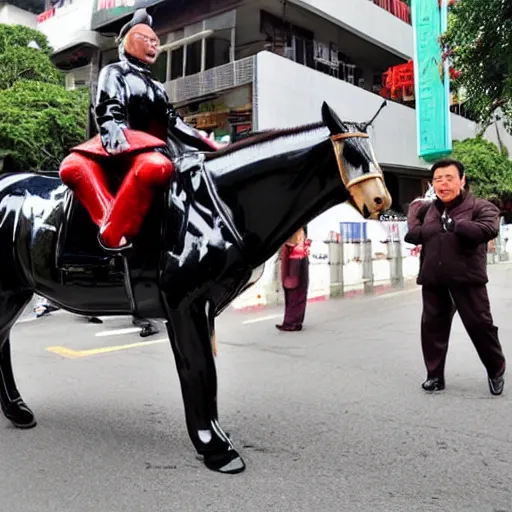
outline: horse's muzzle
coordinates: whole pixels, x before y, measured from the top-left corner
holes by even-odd
[[[376,173],[374,174],[369,174],[351,181],[346,186],[351,196],[354,203],[364,217],[372,219],[378,218],[379,215],[391,207],[392,201],[390,194],[385,184],[382,174]]]
[[[365,218],[376,219],[382,213],[390,208],[392,203],[392,198],[385,184],[383,174],[377,162],[369,159],[367,161],[370,171],[357,177],[352,177],[354,173],[349,172],[350,167],[347,163],[344,157],[343,152],[345,141],[350,138],[369,139],[367,133],[349,133],[347,132],[331,137],[338,167],[342,181],[351,196],[353,202],[360,212]],[[361,170],[362,166],[354,170]],[[367,149],[372,150],[370,145]]]

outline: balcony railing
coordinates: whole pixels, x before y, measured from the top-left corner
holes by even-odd
[[[198,73],[167,82],[165,87],[171,101],[176,104],[199,98],[241,86],[251,84],[254,77],[255,55],[239,60]]]
[[[411,19],[410,8],[407,3],[401,0],[370,0],[375,4],[382,8],[386,10],[406,23],[411,24]]]

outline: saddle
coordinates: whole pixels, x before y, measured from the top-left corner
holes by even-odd
[[[102,248],[98,241],[98,228],[91,219],[86,209],[74,195],[70,189],[65,194],[63,209],[63,221],[58,232],[56,251],[56,267],[61,273],[61,282],[66,283],[92,283],[101,288],[124,288],[133,315],[141,318],[162,316],[159,304],[160,299],[158,287],[157,272],[161,245],[160,240],[162,229],[162,212],[167,194],[162,192],[163,201],[156,201],[150,210],[142,227],[140,235],[133,240],[133,248],[129,251],[121,253],[109,252]]]
[[[80,267],[89,268],[108,267],[115,256],[103,250],[98,242],[98,229],[91,219],[87,211],[76,198],[71,190],[67,190],[64,202],[64,218],[58,235],[56,255],[57,257],[57,267],[63,270],[68,270]]]

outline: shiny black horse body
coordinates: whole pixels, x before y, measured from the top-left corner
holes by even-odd
[[[0,178],[0,234],[3,250],[0,262],[0,402],[4,414],[19,428],[30,428],[36,424],[33,414],[21,398],[14,381],[10,355],[10,329],[35,291],[72,312],[87,315],[137,314],[144,317],[165,318],[181,383],[188,430],[192,441],[208,468],[233,474],[244,469],[244,463],[218,423],[216,374],[212,344],[215,317],[250,284],[253,273],[272,256],[293,232],[327,209],[350,198],[341,180],[330,136],[349,133],[355,127],[343,124],[325,104],[324,123],[260,135],[212,154],[192,153],[177,162],[180,171],[170,187],[155,203],[130,253],[122,256],[102,251],[97,243],[97,228],[56,175],[28,174],[7,175]],[[363,178],[375,164],[368,139],[355,139],[344,151],[344,163]],[[385,206],[386,201],[375,198],[376,203]]]

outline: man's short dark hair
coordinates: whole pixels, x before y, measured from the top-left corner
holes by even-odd
[[[432,177],[437,169],[444,168],[451,166],[455,166],[458,170],[459,178],[463,177],[465,173],[465,169],[464,165],[460,161],[453,159],[443,159],[438,161],[432,166],[431,171]]]

